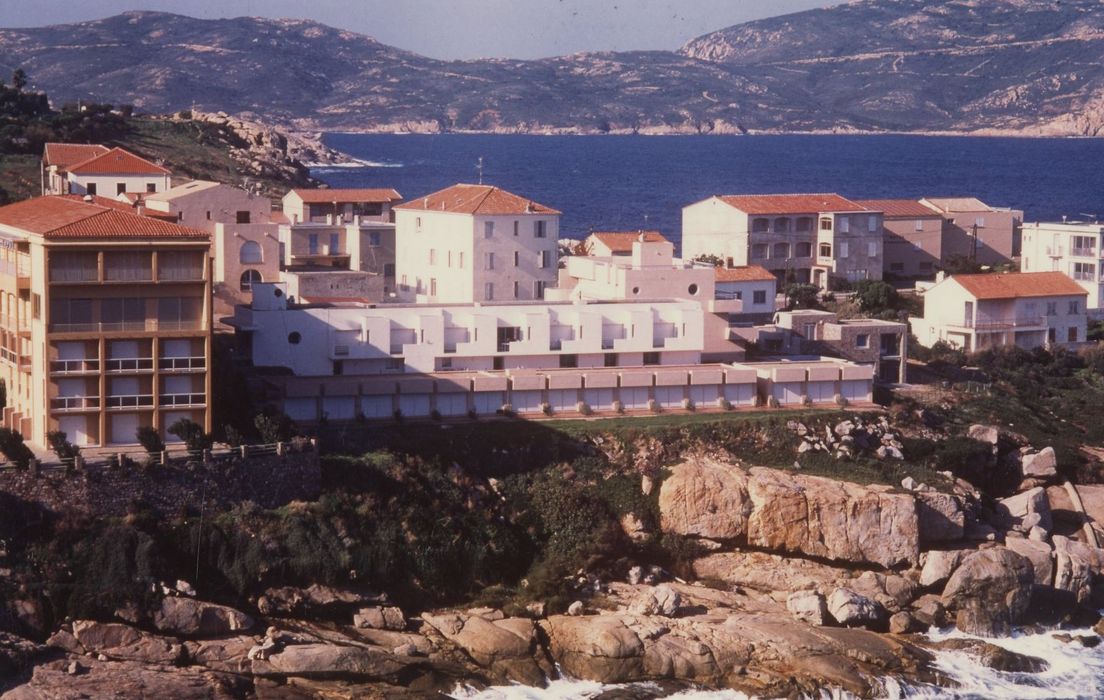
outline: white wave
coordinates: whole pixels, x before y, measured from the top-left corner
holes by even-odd
[[[312,170],[321,171],[372,168],[402,168],[406,165],[402,163],[394,163],[383,161],[375,161],[355,159],[350,162],[340,163],[306,163],[305,165]]]

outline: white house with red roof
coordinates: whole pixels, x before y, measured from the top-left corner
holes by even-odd
[[[883,266],[882,213],[836,194],[742,195],[715,196],[683,208],[682,255],[687,258],[709,255],[721,257],[728,267],[759,265],[771,271],[780,282],[788,279],[815,284],[822,289],[829,289],[832,280],[856,281],[866,279],[881,279]]]
[[[940,275],[936,283],[923,291],[924,316],[910,319],[911,330],[921,344],[929,347],[940,340],[970,352],[1011,345],[1027,349],[1048,346],[1067,346],[1086,342],[1087,292],[1064,272],[1033,272],[1027,273]]]
[[[414,199],[396,207],[396,271],[399,298],[406,301],[431,302],[470,302],[543,299],[545,288],[556,284],[558,264],[559,211],[491,185],[458,184],[435,193]]]
[[[163,192],[171,188],[171,170],[118,147],[110,148],[96,144],[76,144],[48,143],[43,151],[43,194],[73,194],[114,197],[128,193],[148,193]]]

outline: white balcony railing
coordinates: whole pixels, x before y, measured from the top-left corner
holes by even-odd
[[[106,408],[132,408],[153,407],[153,394],[139,394],[137,395],[111,395],[106,398]]]
[[[181,371],[202,370],[206,369],[206,358],[201,356],[196,357],[164,357],[159,360],[158,365],[161,370]]]
[[[172,393],[170,394],[160,394],[159,399],[160,406],[165,407],[193,407],[206,405],[206,395],[203,393]]]
[[[112,358],[105,361],[105,370],[110,373],[139,372],[152,371],[153,367],[153,361],[151,357],[140,357],[136,358]]]

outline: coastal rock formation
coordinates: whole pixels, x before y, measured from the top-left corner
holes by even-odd
[[[1028,607],[1035,578],[1033,567],[1028,559],[1003,546],[974,552],[967,556],[951,576],[943,591],[943,602],[948,608],[956,611],[955,622],[958,629],[969,634],[991,637],[1006,636],[1010,633],[1012,626],[1021,620]]]

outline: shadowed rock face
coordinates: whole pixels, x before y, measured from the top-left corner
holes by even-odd
[[[192,108],[251,113],[303,127],[351,130],[615,131],[740,133],[746,130],[996,131],[1096,135],[1104,128],[1104,14],[1096,0],[974,0],[956,3],[869,0],[738,25],[694,39],[678,52],[598,52],[528,61],[501,59],[440,61],[390,47],[365,36],[306,21],[257,19],[199,20],[162,13],[128,13],[98,21],[41,28],[0,30],[0,47],[9,65],[23,65],[35,85],[60,101],[87,98],[133,104],[146,111],[173,111]]]

